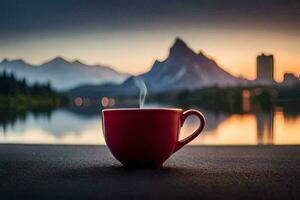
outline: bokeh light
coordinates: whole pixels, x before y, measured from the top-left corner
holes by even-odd
[[[83,105],[83,99],[80,97],[76,97],[74,100],[74,104],[79,107]]]
[[[108,97],[104,97],[101,99],[101,103],[103,107],[108,107],[109,105],[109,98]]]

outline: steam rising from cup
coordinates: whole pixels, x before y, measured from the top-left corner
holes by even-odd
[[[147,93],[147,88],[143,80],[142,80],[138,78],[134,78],[134,82],[137,87],[138,87],[140,91],[139,96],[139,107],[142,108],[143,108],[145,100]]]

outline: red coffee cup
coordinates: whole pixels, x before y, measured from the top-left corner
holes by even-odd
[[[184,112],[180,109],[171,109],[160,108],[156,109],[106,109],[102,111],[103,133],[107,145],[114,157],[126,166],[160,166],[174,153],[199,135],[205,126],[205,119],[202,113],[196,110],[189,110]],[[178,140],[180,130],[186,118],[191,115],[194,115],[198,117],[200,121],[200,125],[197,130],[188,137],[180,141]]]

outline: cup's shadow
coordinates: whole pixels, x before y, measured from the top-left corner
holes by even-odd
[[[69,168],[56,172],[55,175],[58,176],[67,178],[68,177],[72,178],[81,177],[94,177],[92,178],[101,177],[116,177],[120,176],[124,177],[129,176],[133,176],[131,175],[137,176],[141,175],[146,177],[155,175],[156,176],[168,177],[173,176],[179,176],[183,174],[183,172],[188,170],[190,169],[166,166],[154,167],[147,165],[121,166],[123,165],[113,165],[111,166],[92,166],[73,168]]]

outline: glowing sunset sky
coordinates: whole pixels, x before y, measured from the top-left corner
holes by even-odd
[[[300,3],[296,0],[233,1],[211,0],[177,1],[102,1],[95,1],[73,0],[56,2],[52,1],[33,1],[1,0],[0,5],[0,59],[7,58],[24,58],[28,63],[39,64],[58,55],[62,56],[70,60],[78,59],[86,63],[93,64],[98,63],[111,66],[120,71],[136,74],[149,70],[155,59],[163,60],[167,56],[169,48],[174,41],[175,37],[180,37],[196,52],[201,51],[214,58],[220,66],[237,76],[241,75],[251,79],[255,78],[256,68],[256,56],[262,52],[275,54],[275,74],[276,80],[281,80],[284,72],[300,73]]]

